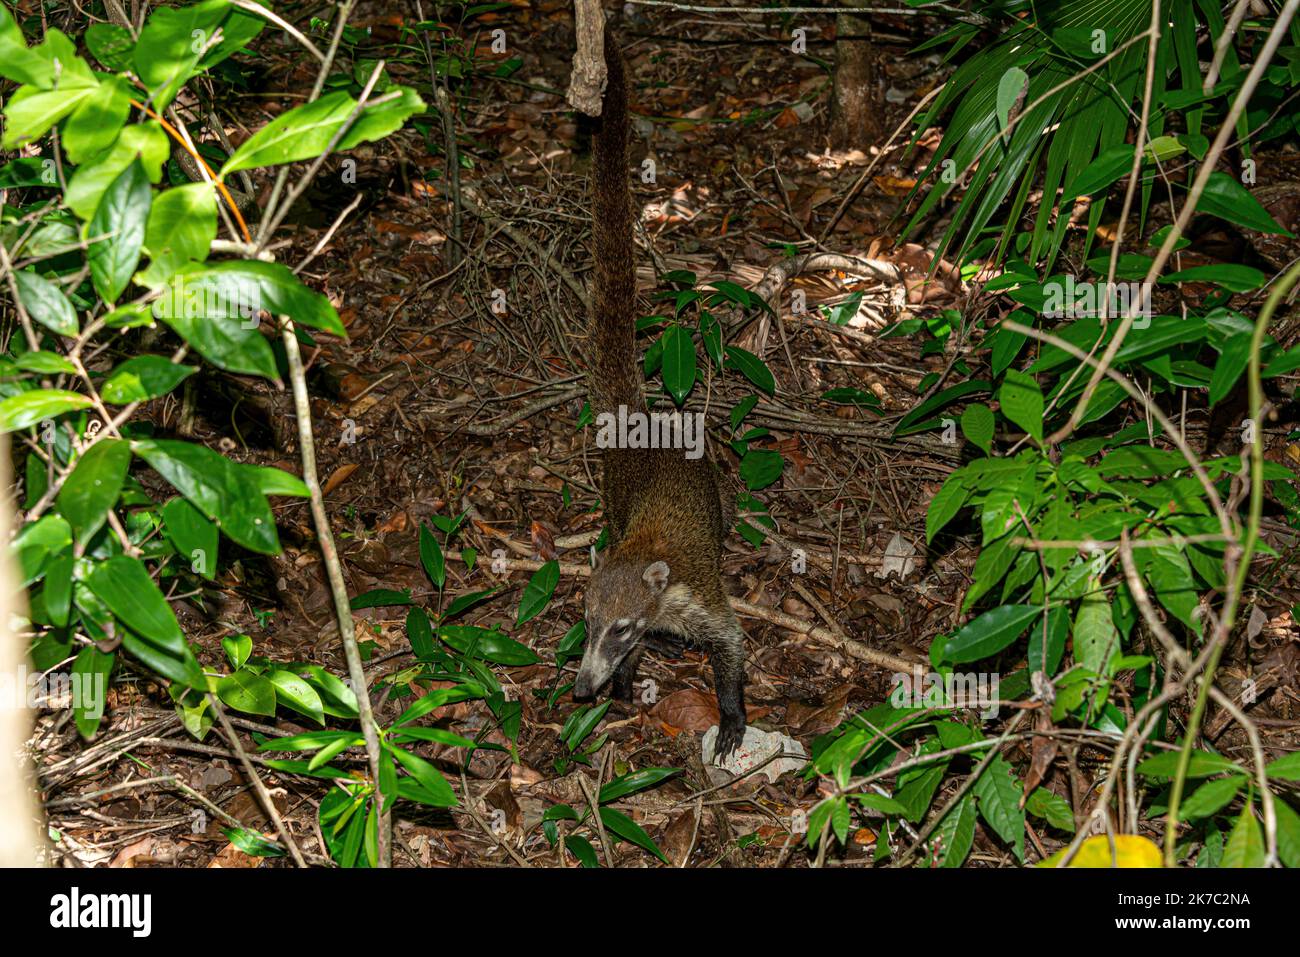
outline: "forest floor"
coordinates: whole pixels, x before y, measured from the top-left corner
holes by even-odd
[[[717,789],[700,764],[700,737],[718,718],[706,659],[698,653],[644,659],[645,700],[611,708],[601,729],[610,739],[587,767],[573,762],[561,735],[575,702],[553,691],[572,680],[576,659],[557,669],[555,647],[582,615],[583,577],[565,573],[543,613],[515,629],[515,612],[532,566],[552,558],[578,566],[601,526],[593,429],[578,429],[586,349],[584,292],[590,280],[587,143],[564,99],[573,45],[569,3],[548,0],[480,22],[477,73],[458,88],[460,251],[444,190],[443,129],[411,130],[355,151],[355,186],[336,158],[292,216],[279,259],[296,263],[355,199],[361,200],[304,274],[339,307],[350,338],[307,351],[321,476],[350,594],[409,589],[412,602],[436,608],[464,593],[499,588],[460,621],[502,627],[541,661],[495,672],[522,710],[515,750],[477,750],[466,766],[462,808],[439,814],[398,806],[396,866],[558,864],[539,822],[550,805],[586,803],[579,779],[654,767],[683,768],[677,777],[618,803],[678,866],[802,864],[811,854],[790,832],[791,816],[817,802],[816,784],[793,773]],[[634,82],[635,152],[654,159],[654,182],[638,182],[640,291],[645,311],[665,269],[754,287],[793,244],[875,259],[898,267],[897,277],[877,280],[830,269],[801,275],[785,288],[806,294],[810,315],[770,325],[756,318],[743,333],[774,371],[778,387],[749,416],[788,463],[781,480],[759,494],[778,532],[758,546],[732,534],[722,562],[730,593],[769,614],[745,618],[750,723],[810,746],[817,736],[888,696],[893,671],[853,656],[842,636],[910,661],[927,662],[930,639],[955,627],[977,549],[977,535],[951,535],[925,546],[925,507],[964,453],[934,433],[894,440],[891,427],[962,354],[925,348],[919,336],[878,337],[889,322],[1006,311],[995,295],[977,298],[946,265],[927,284],[935,222],[900,247],[900,210],[935,141],[930,133],[906,156],[908,129],[870,170],[880,144],[844,153],[827,149],[832,19],[809,22],[809,57],[796,56],[777,32],[652,10],[620,28]],[[173,775],[255,830],[274,834],[218,729],[199,744],[183,731],[164,690],[130,674],[113,686],[109,713],[94,743],[81,743],[69,721],[46,715],[37,734],[52,821],[87,865],[259,866],[181,795],[129,782]],[[218,583],[178,604],[182,623],[206,665],[223,664],[222,636],[250,634],[257,654],[346,672],[307,504],[285,500],[276,513],[286,551],[277,559],[227,553]],[[190,406],[157,401],[150,414],[160,432],[188,432],[237,459],[301,471],[288,392],[209,370],[192,385]],[[1295,568],[1275,561],[1270,603],[1226,663],[1226,679],[1273,660],[1282,678],[1255,712],[1272,744],[1297,747],[1297,630],[1287,611],[1300,595]],[[917,19],[883,17],[876,23],[884,140],[947,74],[938,55],[904,56],[922,36]],[[405,606],[380,606],[355,613],[373,681],[379,719],[391,721],[412,699]],[[429,62],[389,8],[363,4],[354,22],[372,33],[354,57],[386,57],[393,80],[417,86],[430,104]],[[265,771],[290,830],[312,858],[322,857],[316,811],[328,782]],[[728,410],[752,389],[732,372],[697,385],[691,407],[705,412],[733,476]],[[420,567],[420,523],[470,513],[447,555],[447,583],[440,596]],[[287,49],[263,61],[266,92],[309,88],[314,64]],[[486,704],[471,700],[441,710],[440,726],[471,737],[490,722]],[[283,716],[254,720],[231,715],[251,752],[258,736],[311,730]],[[256,91],[231,109],[254,129],[286,104]],[[428,743],[418,750],[441,767],[460,793],[463,749]],[[830,858],[845,864],[869,863],[876,834],[865,827]],[[835,387],[874,393],[880,412],[823,400]],[[657,859],[626,841],[610,849],[614,864],[652,867]],[[972,860],[981,866],[1015,864],[981,831]],[[1081,747],[1070,762],[1081,775],[1106,755]],[[492,54],[490,27],[506,29],[507,53]],[[841,326],[816,311],[848,304]],[[794,547],[805,550],[806,570],[792,569]],[[778,626],[781,613],[809,627]],[[484,740],[510,746],[496,728]]]

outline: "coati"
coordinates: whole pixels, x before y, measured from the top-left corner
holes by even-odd
[[[727,600],[720,578],[721,545],[732,521],[716,468],[708,457],[688,458],[683,449],[610,447],[603,453],[602,495],[610,542],[603,555],[593,550],[593,571],[585,594],[587,642],[573,692],[576,700],[588,700],[612,680],[612,696],[630,702],[637,668],[646,647],[659,634],[694,644],[709,653],[721,720],[714,759],[719,761],[739,746],[744,734],[744,633]],[[635,296],[634,225],[627,156],[629,133],[625,64],[607,23],[603,39],[608,78],[593,144],[593,209],[594,287],[590,320],[592,359],[589,374],[589,396],[593,415],[646,412],[635,342]]]

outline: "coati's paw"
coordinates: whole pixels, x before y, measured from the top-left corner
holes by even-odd
[[[716,743],[713,763],[721,766],[740,745],[743,739],[745,727],[743,720],[728,720],[725,716],[720,724]]]

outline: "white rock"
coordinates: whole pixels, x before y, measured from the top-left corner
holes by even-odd
[[[774,783],[782,774],[803,768],[807,761],[807,753],[802,744],[789,736],[776,732],[769,732],[747,725],[741,744],[719,766],[734,775],[740,775],[761,764],[774,754],[784,752],[784,756],[775,758],[756,774],[766,776]],[[704,733],[702,744],[702,760],[707,769],[713,770],[714,751],[719,729],[714,726]]]

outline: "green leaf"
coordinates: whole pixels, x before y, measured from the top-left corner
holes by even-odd
[[[1205,282],[1214,283],[1232,292],[1241,293],[1258,288],[1266,283],[1268,278],[1263,272],[1253,267],[1225,263],[1198,266],[1185,269],[1161,277],[1160,282],[1167,284],[1182,282]]]
[[[13,275],[17,283],[20,300],[32,319],[59,335],[73,337],[79,333],[79,327],[75,311],[60,287],[34,272],[29,270],[15,270]]]
[[[1278,224],[1253,195],[1233,177],[1221,171],[1211,173],[1196,208],[1198,212],[1208,213],[1234,224],[1261,232],[1289,236],[1293,235]]]
[[[1025,809],[1035,816],[1045,820],[1054,827],[1072,833],[1076,830],[1074,819],[1069,803],[1059,796],[1043,787],[1038,787],[1029,796],[1025,804]]]
[[[423,567],[431,582],[441,590],[445,583],[445,558],[437,539],[424,523],[421,523],[419,534],[419,550]]]
[[[62,142],[67,158],[73,165],[80,166],[107,150],[119,134],[128,116],[130,105],[130,86],[124,77],[104,77],[91,94],[83,99],[63,127]]]
[[[1207,777],[1226,771],[1243,774],[1244,770],[1229,759],[1217,754],[1198,750],[1191,753],[1187,776],[1190,779]],[[1179,751],[1168,751],[1145,760],[1138,764],[1136,770],[1146,776],[1158,779],[1173,779],[1179,758]]]
[[[310,496],[310,491],[300,478],[282,470],[271,466],[257,466],[245,464],[240,467],[243,472],[248,475],[257,488],[265,495],[288,496],[306,498]]]
[[[932,499],[927,509],[926,524],[926,543],[931,543],[934,537],[960,510],[970,495],[970,491],[964,484],[960,475],[954,473],[944,483]]]
[[[953,663],[965,663],[983,659],[999,652],[1015,641],[1036,618],[1042,614],[1042,608],[1034,605],[1003,605],[986,612],[959,629],[947,642],[944,648],[944,660]]]
[[[406,770],[437,803],[436,806],[447,807],[459,806],[453,791],[441,773],[431,764],[422,758],[390,744],[389,748]]]
[[[1091,195],[1108,188],[1122,177],[1129,173],[1132,168],[1134,149],[1133,144],[1119,144],[1107,148],[1097,155],[1089,165],[1083,169],[1065,190],[1060,201],[1063,207],[1079,196]]]
[[[664,386],[679,407],[693,388],[696,377],[696,361],[695,346],[690,333],[682,326],[674,324],[667,328],[661,338],[663,354],[662,361],[662,370]]]
[[[19,84],[29,84],[43,88],[48,87],[52,79],[52,64],[28,48],[22,32],[7,6],[0,5],[0,75]]]
[[[98,22],[90,24],[82,38],[90,53],[108,70],[120,73],[130,68],[132,60],[131,55],[135,42],[130,33],[125,27],[107,22]]]
[[[584,868],[597,869],[601,866],[594,848],[587,839],[579,835],[566,835],[564,839],[565,847]]]
[[[993,411],[986,405],[977,403],[968,406],[963,412],[960,422],[963,434],[974,444],[986,454],[990,454],[995,427],[995,421]]]
[[[46,351],[38,351],[19,354],[14,362],[19,369],[47,375],[69,374],[76,375],[76,366],[61,355]]]
[[[208,183],[190,183],[167,190],[155,199],[150,210],[144,242],[151,260],[149,266],[137,273],[135,281],[153,290],[162,287],[178,269],[192,261],[205,262],[217,231],[217,206],[213,186]]]
[[[274,517],[265,496],[258,487],[252,474],[213,450],[193,443],[171,440],[139,440],[132,443],[133,451],[145,460],[233,541],[260,554],[279,554],[280,548]]]
[[[606,830],[620,837],[653,854],[666,864],[670,862],[645,831],[630,818],[614,809],[607,807],[600,807],[599,811],[602,822]]]
[[[1300,868],[1300,816],[1284,801],[1279,798],[1274,798],[1274,807],[1277,826],[1277,846],[1279,860],[1288,868]]]
[[[59,510],[70,523],[79,541],[88,541],[106,520],[108,511],[117,503],[131,460],[131,449],[127,442],[114,439],[101,439],[82,455],[57,496]]]
[[[320,156],[343,127],[358,103],[344,90],[324,95],[313,102],[292,109],[273,120],[242,144],[225,163],[220,172],[222,180],[239,170],[290,163]],[[368,105],[337,144],[336,151],[346,151],[361,143],[384,138],[401,127],[408,118],[425,110],[425,104],[413,89],[396,85],[390,92],[396,92],[398,97],[378,105]]]
[[[749,490],[756,491],[766,488],[774,483],[781,477],[784,467],[784,460],[780,453],[772,450],[758,449],[751,449],[744,454],[740,464],[740,475]]]
[[[153,11],[141,32],[133,56],[135,71],[149,91],[149,97],[155,111],[161,111],[170,104],[185,83],[194,73],[209,41],[230,10],[227,0],[206,0],[206,2],[179,7],[160,7]]]
[[[209,319],[254,320],[260,311],[291,316],[296,324],[313,328],[341,337],[346,337],[346,331],[334,308],[326,297],[308,288],[284,264],[258,261],[229,260],[215,263],[192,263],[177,270],[162,295],[154,303],[154,316],[171,324],[182,320]]]
[[[253,649],[253,641],[249,635],[240,634],[232,636],[222,637],[221,642],[222,646],[226,653],[232,669],[238,670],[246,663]]]
[[[1179,810],[1179,819],[1184,822],[1196,820],[1214,815],[1228,805],[1246,783],[1246,776],[1235,775],[1229,777],[1213,779],[1204,783],[1181,803]]]
[[[1113,621],[1109,600],[1098,579],[1090,580],[1088,592],[1081,601],[1074,625],[1074,659],[1086,669],[1097,674],[1105,673],[1107,662],[1118,647],[1118,632]]]
[[[936,856],[942,868],[958,868],[964,862],[973,844],[976,820],[976,806],[974,794],[967,794],[942,820],[936,830],[934,842]]]
[[[1013,66],[1002,74],[998,82],[996,98],[996,112],[999,128],[1005,130],[1010,118],[1010,112],[1015,105],[1017,100],[1026,92],[1029,82],[1029,76],[1023,69]]]
[[[1018,860],[1024,861],[1025,811],[1020,807],[1021,783],[1015,778],[1012,766],[1002,756],[995,756],[973,785],[973,792],[977,800],[980,815],[1006,843],[1010,845]]]
[[[214,580],[219,546],[219,533],[216,525],[210,521],[193,505],[182,496],[170,500],[161,509],[164,533],[178,551],[183,564],[188,563],[189,569],[209,580]]]
[[[559,580],[559,566],[557,561],[552,560],[547,562],[533,574],[522,595],[516,621],[516,627],[530,620],[542,611],[550,601]]]
[[[188,377],[198,371],[197,367],[174,363],[165,357],[154,355],[140,355],[127,360],[113,370],[101,386],[101,397],[108,403],[120,405],[157,398],[168,393]]]
[[[1262,831],[1249,804],[1242,812],[1234,826],[1224,850],[1221,867],[1226,868],[1256,868],[1263,867],[1265,862],[1265,849]]]
[[[598,803],[603,804],[656,785],[666,779],[680,773],[681,768],[649,768],[623,775],[613,779],[603,786],[599,792]]]
[[[219,679],[216,683],[216,693],[220,700],[231,708],[247,713],[271,716],[275,714],[276,700],[275,687],[267,677],[247,671],[240,670]]]
[[[895,427],[894,436],[901,436],[931,428],[932,424],[926,420],[936,411],[970,394],[988,392],[992,384],[985,380],[976,379],[958,383],[933,395],[903,416]]]
[[[1004,381],[999,390],[998,397],[1003,414],[1041,444],[1043,437],[1043,425],[1044,403],[1041,391],[1034,377],[1012,368],[1005,373]]]
[[[412,604],[411,594],[409,589],[398,590],[382,588],[377,588],[368,591],[351,599],[350,606],[352,611],[375,607],[402,606]]]
[[[1300,751],[1295,751],[1268,763],[1265,768],[1267,776],[1270,780],[1277,779],[1289,781],[1300,781]]]
[[[64,552],[72,544],[72,530],[66,519],[59,515],[47,514],[36,521],[21,528],[10,546],[11,553],[16,556],[22,576],[19,586],[24,587],[39,578],[51,558]]]
[[[100,724],[105,706],[108,678],[116,659],[114,654],[101,652],[93,645],[87,645],[80,650],[72,666],[71,673],[73,677],[73,716],[78,732],[87,740],[93,738]]]
[[[108,153],[93,162],[78,168],[69,181],[65,196],[65,203],[83,220],[89,220],[96,210],[104,193],[125,169],[137,160],[141,163],[150,183],[157,184],[161,178],[162,167],[170,155],[168,138],[159,122],[151,120],[138,124],[129,125],[121,131]]]
[[[1246,368],[1249,361],[1252,333],[1242,332],[1231,336],[1223,343],[1210,380],[1208,401],[1212,407],[1228,396]]]
[[[97,85],[93,80],[88,83],[73,77],[61,78],[59,88],[47,91],[31,86],[21,86],[9,99],[4,111],[5,131],[0,143],[0,149],[11,150],[24,146],[46,134],[53,126],[70,114],[95,93]]]
[[[761,390],[770,396],[774,395],[775,389],[775,380],[771,371],[765,362],[756,355],[738,347],[729,345],[724,348],[727,358],[726,367],[739,370],[747,379]]]
[[[126,648],[165,677],[197,687],[203,687],[203,675],[166,600],[141,561],[131,556],[120,555],[108,559],[94,567],[86,579],[89,589],[131,632],[122,637]],[[137,635],[140,642],[131,641]]]
[[[438,637],[461,653],[508,666],[525,666],[537,663],[541,659],[526,646],[494,629],[464,625],[443,625],[438,630]]]
[[[71,391],[52,389],[34,389],[14,395],[0,401],[0,433],[6,433],[29,427],[49,418],[53,418],[69,411],[87,408],[93,404],[88,397]]]

